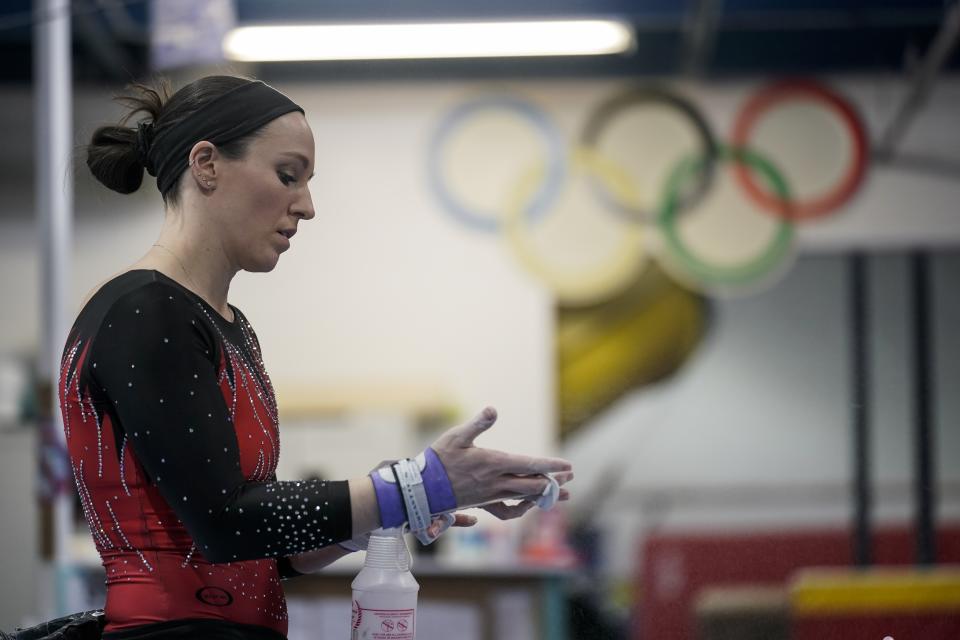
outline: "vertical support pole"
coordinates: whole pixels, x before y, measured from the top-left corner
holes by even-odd
[[[718,25],[722,17],[723,9],[723,0],[695,0],[690,6],[685,22],[685,49],[682,62],[682,71],[689,76],[695,77],[702,76],[708,67],[714,47]]]
[[[960,40],[960,1],[952,0],[952,3],[946,1],[944,19],[912,81],[910,91],[900,105],[892,121],[880,137],[880,141],[876,146],[876,154],[883,159],[890,159],[895,156],[900,141],[919,112],[925,104],[932,90],[938,74],[953,52]]]
[[[36,116],[35,145],[36,202],[40,251],[43,332],[41,336],[38,372],[44,405],[40,413],[48,417],[40,426],[51,430],[61,451],[65,451],[65,440],[56,393],[60,354],[68,333],[69,266],[72,261],[71,243],[73,202],[72,145],[72,71],[70,0],[34,0],[34,108]],[[72,529],[72,499],[64,490],[65,478],[54,478],[52,544],[57,614],[63,614],[68,605],[63,577],[70,561],[69,542]]]
[[[923,566],[936,564],[936,546],[934,517],[935,495],[935,475],[932,456],[933,448],[932,420],[933,392],[931,383],[933,362],[931,356],[930,316],[929,255],[925,250],[916,250],[911,257],[911,270],[913,290],[914,409],[915,459],[914,472],[915,476],[916,540],[916,564]]]
[[[853,438],[852,447],[854,468],[853,481],[854,513],[854,533],[853,544],[855,566],[866,567],[872,564],[872,543],[870,516],[872,504],[872,495],[870,485],[870,440],[869,435],[870,413],[870,370],[869,347],[870,341],[868,275],[868,258],[859,252],[849,256],[849,336],[851,348],[851,367],[852,413],[851,417]]]

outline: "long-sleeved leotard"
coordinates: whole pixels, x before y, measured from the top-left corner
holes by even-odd
[[[349,490],[346,481],[276,481],[275,471],[280,450],[276,401],[255,334],[243,314],[233,306],[234,321],[230,323],[197,295],[155,270],[131,270],[104,285],[82,309],[70,333],[61,362],[59,395],[71,464],[85,515],[107,574],[106,632],[122,637],[197,621],[209,638],[218,629],[236,629],[273,638],[287,634],[286,608],[276,559],[350,538],[351,530]]]

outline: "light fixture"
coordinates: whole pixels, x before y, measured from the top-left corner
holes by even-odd
[[[228,59],[243,61],[347,60],[559,56],[615,54],[629,50],[634,42],[632,29],[625,22],[613,20],[546,20],[542,21],[513,21],[437,23],[278,25],[246,26],[234,29],[223,39],[223,50]]]

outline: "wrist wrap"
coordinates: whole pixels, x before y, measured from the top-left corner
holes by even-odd
[[[382,467],[370,473],[375,490],[382,528],[393,528],[401,526],[407,519],[404,504],[399,485],[397,484],[390,467]],[[389,474],[389,478],[384,476],[384,470]]]
[[[443,465],[433,448],[428,448],[415,458],[402,460],[388,467],[383,467],[371,473],[381,518],[381,526],[385,528],[397,527],[409,521],[411,529],[421,542],[428,544],[433,541],[426,536],[425,529],[430,525],[433,515],[452,512],[457,506],[452,487]]]

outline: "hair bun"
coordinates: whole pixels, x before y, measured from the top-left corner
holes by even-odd
[[[111,190],[125,194],[134,192],[142,185],[144,168],[153,175],[153,164],[149,158],[155,136],[155,122],[161,116],[168,92],[166,81],[161,81],[156,88],[134,82],[128,88],[132,94],[116,96],[116,101],[127,106],[129,110],[117,125],[100,126],[93,134],[90,142],[87,146],[87,165],[96,179]],[[127,122],[138,113],[144,114],[144,121],[135,128],[127,127]]]
[[[137,130],[122,126],[111,125],[97,128],[87,148],[87,164],[94,177],[111,190],[125,194],[135,192],[142,184],[144,168],[137,150]]]

